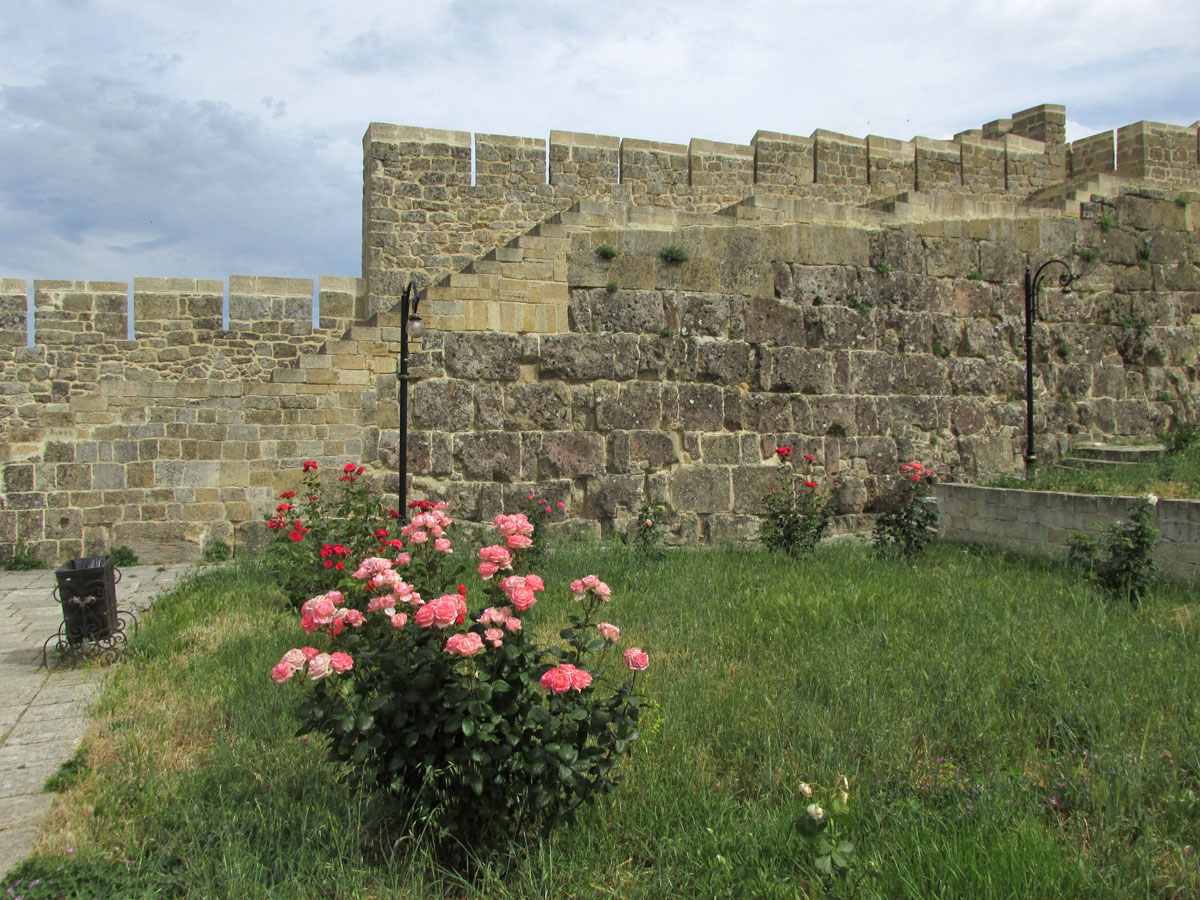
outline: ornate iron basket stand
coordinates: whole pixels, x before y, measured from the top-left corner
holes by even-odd
[[[43,648],[43,661],[48,669],[51,649],[61,663],[76,664],[86,659],[96,659],[104,663],[115,661],[127,644],[129,628],[136,635],[139,621],[131,611],[117,609],[115,585],[121,580],[121,572],[113,567],[112,556],[105,555],[70,560],[55,571],[57,584],[53,594],[63,609],[63,620],[56,634],[47,639]]]

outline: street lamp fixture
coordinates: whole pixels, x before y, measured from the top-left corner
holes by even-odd
[[[398,487],[399,514],[402,521],[406,514],[407,500],[407,470],[409,367],[409,340],[422,340],[425,328],[423,320],[417,314],[420,298],[414,281],[410,280],[402,295],[401,345],[398,369],[399,408],[398,463],[399,482]]]
[[[1031,476],[1037,461],[1034,442],[1033,358],[1033,326],[1037,317],[1037,300],[1047,268],[1056,264],[1062,266],[1064,271],[1059,277],[1060,288],[1069,295],[1069,288],[1075,277],[1070,265],[1062,259],[1055,258],[1042,263],[1033,273],[1028,267],[1025,272],[1025,318],[1026,408],[1026,431],[1027,439],[1024,459],[1027,478]]]

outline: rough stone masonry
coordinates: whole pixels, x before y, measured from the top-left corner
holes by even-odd
[[[1200,197],[1200,128],[1142,122],[1067,145],[1064,107],[1044,104],[943,140],[758,132],[747,146],[694,139],[689,145],[563,132],[544,140],[371,124],[364,138],[363,278],[231,277],[226,326],[223,281],[135,278],[133,340],[127,339],[127,283],[35,281],[36,344],[25,347],[26,281],[0,278],[0,558],[20,540],[50,562],[126,543],[145,561],[191,560],[218,539],[243,547],[260,539],[263,516],[311,458],[328,470],[361,461],[388,491],[395,488],[400,293],[411,278],[426,289],[427,338],[414,353],[409,455],[410,495],[451,499],[459,519],[482,521],[519,506],[531,490],[565,506],[561,530],[622,533],[644,496],[667,507],[666,522],[679,541],[751,538],[781,443],[815,457],[847,512],[866,512],[901,462],[918,457],[944,478],[966,480],[1019,471],[1024,437],[1023,279],[1026,268],[1060,256],[1079,276],[1069,296],[1047,282],[1035,342],[1038,452],[1051,459],[1076,441],[1143,436],[1196,415],[1200,258],[1195,197]],[[665,262],[662,250],[682,246],[687,261]]]

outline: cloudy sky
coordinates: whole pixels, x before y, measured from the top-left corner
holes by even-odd
[[[686,143],[691,137],[746,143],[759,128],[806,135],[818,127],[864,135],[943,137],[1042,102],[1067,104],[1070,139],[1144,119],[1188,125],[1200,117],[1200,5],[1194,0],[957,0],[818,2],[807,0],[654,0],[590,2],[579,0],[345,0],[317,5],[306,0],[0,0],[0,277],[122,280],[145,275],[223,278],[230,273],[295,276],[360,274],[361,138],[369,121],[541,137],[559,129]]]

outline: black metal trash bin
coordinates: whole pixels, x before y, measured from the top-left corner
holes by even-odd
[[[93,641],[108,639],[118,629],[114,569],[111,555],[73,559],[58,568],[55,573],[57,581],[56,598],[62,606],[67,643],[72,646],[78,646],[86,640]]]

